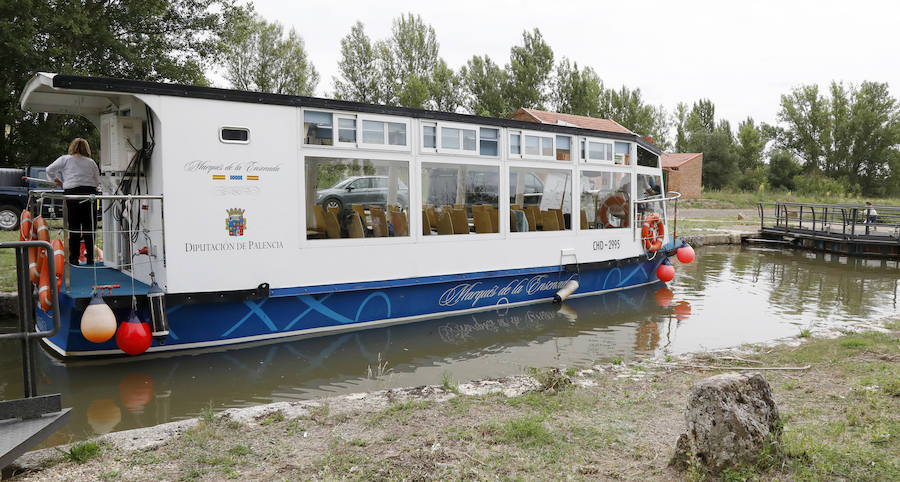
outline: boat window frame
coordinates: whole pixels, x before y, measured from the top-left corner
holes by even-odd
[[[583,136],[585,137],[580,137],[578,146],[579,152],[579,157],[586,163],[598,165],[617,165],[615,161],[615,141],[602,138]],[[590,143],[592,142],[607,145],[609,146],[609,151],[611,155],[611,159],[600,159],[592,158],[590,154]],[[585,142],[585,146],[583,152],[581,149],[581,142]]]
[[[573,163],[575,159],[565,160],[560,160],[556,159],[556,135],[574,137],[567,134],[558,134],[550,132],[526,130],[522,129],[519,133],[521,136],[521,157],[511,154],[509,159],[535,160],[544,162],[549,161],[554,164],[561,165],[568,165]],[[526,136],[538,137],[540,139],[551,139],[551,153],[548,157],[542,154],[534,155],[528,155],[526,148]],[[539,152],[543,150],[542,141],[539,141]]]
[[[582,208],[581,203],[581,196],[584,192],[581,183],[581,177],[585,172],[596,173],[616,173],[630,175],[629,184],[629,221],[632,226],[613,229],[592,229],[582,230],[579,223],[578,230],[585,233],[598,234],[605,236],[610,233],[614,234],[624,232],[630,233],[633,229],[635,209],[633,201],[636,193],[635,186],[637,178],[637,174],[631,165],[625,165],[607,164],[585,164],[579,165],[577,172],[578,178],[578,194],[579,210]]]
[[[240,126],[228,125],[223,125],[219,127],[219,141],[226,144],[234,144],[245,145],[250,143],[251,134],[249,128]],[[247,140],[229,140],[224,138],[223,134],[225,130],[229,130],[240,131],[246,132],[247,136]]]
[[[360,133],[361,125],[357,114],[337,113],[333,113],[334,131],[333,147],[353,148],[357,148],[361,140]],[[355,124],[355,136],[356,140],[353,142],[340,142],[340,119],[349,120],[353,120]]]
[[[577,183],[580,172],[577,165],[569,161],[557,161],[553,163],[524,159],[522,160],[512,160],[508,162],[505,171],[507,187],[507,195],[503,197],[506,213],[505,217],[506,222],[501,221],[501,232],[505,232],[502,226],[506,226],[505,230],[512,238],[526,238],[556,236],[576,236],[578,232],[578,227],[570,212],[570,229],[551,231],[539,231],[517,232],[512,231],[508,220],[510,209],[509,193],[515,187],[508,184],[513,169],[531,169],[546,170],[569,171],[571,176],[570,180],[571,198],[570,205],[573,212],[581,206],[575,196],[576,189],[580,189],[580,183]]]
[[[416,239],[426,243],[441,242],[456,242],[468,240],[503,239],[508,229],[504,229],[502,221],[503,211],[508,215],[508,201],[504,202],[500,192],[505,188],[509,191],[503,176],[509,174],[504,162],[501,162],[500,155],[496,158],[489,156],[465,156],[461,158],[457,156],[442,155],[438,157],[423,159],[415,159],[417,174],[417,191],[416,196],[419,210],[424,210],[427,204],[424,195],[422,177],[424,170],[424,164],[467,165],[496,168],[499,174],[498,179],[498,203],[497,207],[498,213],[498,233],[479,233],[471,232],[467,234],[455,235],[421,234],[421,223],[416,233]]]
[[[306,196],[300,196],[300,212],[303,225],[299,226],[301,234],[297,249],[318,248],[327,248],[337,246],[356,246],[405,244],[414,243],[419,239],[421,228],[421,221],[411,214],[407,218],[409,232],[407,236],[349,238],[332,238],[312,239],[307,236],[306,231],[309,225],[308,215],[306,211]],[[419,182],[413,179],[413,174],[419,170],[419,162],[413,157],[404,154],[402,158],[392,157],[390,152],[380,153],[360,153],[349,151],[345,147],[342,152],[331,152],[315,151],[308,153],[301,153],[300,158],[301,182],[305,193],[307,166],[307,158],[346,159],[353,159],[387,162],[402,162],[407,164],[408,174],[407,188],[409,189],[408,204],[407,208],[411,213],[413,207],[418,200],[411,194],[416,190],[420,190]]]
[[[357,147],[360,148],[382,150],[398,152],[411,152],[411,142],[410,138],[411,128],[411,120],[407,117],[400,117],[379,115],[361,114],[357,114]],[[384,144],[379,144],[367,143],[362,136],[362,126],[365,121],[383,122],[385,125],[383,136]],[[389,134],[388,123],[404,124],[405,128],[406,143],[403,145],[389,144]]]
[[[456,156],[468,158],[478,158],[494,160],[499,160],[503,158],[502,152],[503,146],[503,128],[489,125],[425,120],[420,122],[419,135],[419,152],[423,154],[436,154],[446,156]],[[497,131],[497,138],[489,140],[498,142],[497,155],[481,154],[481,129],[489,129]],[[460,148],[446,148],[442,146],[442,128],[459,129],[459,142]],[[475,132],[475,150],[463,150],[464,137],[463,130],[471,130]],[[424,147],[424,127],[435,127],[435,147]]]

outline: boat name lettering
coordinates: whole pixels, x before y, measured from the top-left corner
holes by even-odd
[[[184,170],[187,172],[201,172],[207,174],[214,172],[278,172],[282,169],[280,164],[270,165],[255,161],[239,162],[210,162],[197,160],[184,163]]]
[[[281,249],[284,247],[282,241],[242,241],[240,242],[197,243],[185,243],[185,252],[189,253],[204,252],[248,251],[253,250]]]
[[[439,306],[455,306],[461,303],[471,302],[471,306],[474,306],[481,300],[525,293],[529,295],[546,291],[557,291],[577,275],[573,274],[565,279],[553,280],[547,275],[538,275],[531,277],[515,279],[504,286],[496,285],[489,287],[484,287],[481,282],[467,283],[461,283],[446,290],[439,299]]]

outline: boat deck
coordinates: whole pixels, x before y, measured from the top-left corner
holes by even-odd
[[[69,289],[63,291],[73,298],[91,298],[93,286],[98,285],[119,285],[119,288],[112,288],[111,296],[129,296],[133,293],[137,295],[146,295],[149,290],[149,286],[116,269],[104,266],[99,262],[96,267],[78,266],[69,266]]]

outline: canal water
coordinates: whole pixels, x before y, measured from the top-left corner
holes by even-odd
[[[320,338],[290,341],[242,348],[174,355],[63,364],[42,352],[37,363],[39,393],[62,393],[64,406],[74,407],[70,423],[45,445],[63,443],[108,432],[147,426],[192,417],[211,405],[215,410],[280,401],[306,399],[393,387],[440,384],[444,375],[462,381],[519,374],[529,367],[565,366],[587,367],[595,362],[714,349],[796,335],[803,329],[819,330],[875,322],[898,314],[898,264],[798,251],[709,246],[698,251],[697,261],[689,265],[676,265],[676,279],[667,288],[662,284],[567,301],[562,308],[547,303]],[[22,397],[20,354],[17,342],[0,342],[0,400]]]

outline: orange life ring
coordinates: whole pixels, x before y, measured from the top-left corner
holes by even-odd
[[[50,242],[50,230],[42,216],[35,217],[34,224],[35,236],[38,240],[43,241]],[[43,267],[41,260],[43,256],[47,256],[46,250],[43,248],[38,248],[37,265],[37,270],[38,280],[33,280],[34,282],[38,282],[42,273]]]
[[[64,271],[66,259],[65,258],[65,253],[63,244],[61,240],[57,238],[51,242],[53,249],[55,264],[55,270],[57,286],[57,292],[61,292],[61,287]]]
[[[599,218],[604,228],[610,228],[627,227],[629,220],[629,208],[627,199],[621,194],[615,194],[608,197],[599,208]],[[619,206],[625,212],[621,226],[615,226],[610,223],[609,214],[610,208],[614,206]]]
[[[43,311],[47,312],[51,309],[51,304],[49,274],[49,270],[46,251],[42,250],[40,257],[40,269],[39,300],[40,306]]]
[[[32,215],[30,211],[26,209],[22,211],[20,219],[20,241],[30,241],[32,238],[32,228],[33,222]]]
[[[644,249],[653,252],[658,251],[662,245],[665,231],[664,226],[658,214],[654,213],[650,213],[646,217],[642,227],[641,237],[642,239]]]
[[[40,282],[40,274],[38,262],[39,262],[39,248],[35,247],[30,247],[28,250],[29,264],[30,278],[32,283],[36,285]]]

